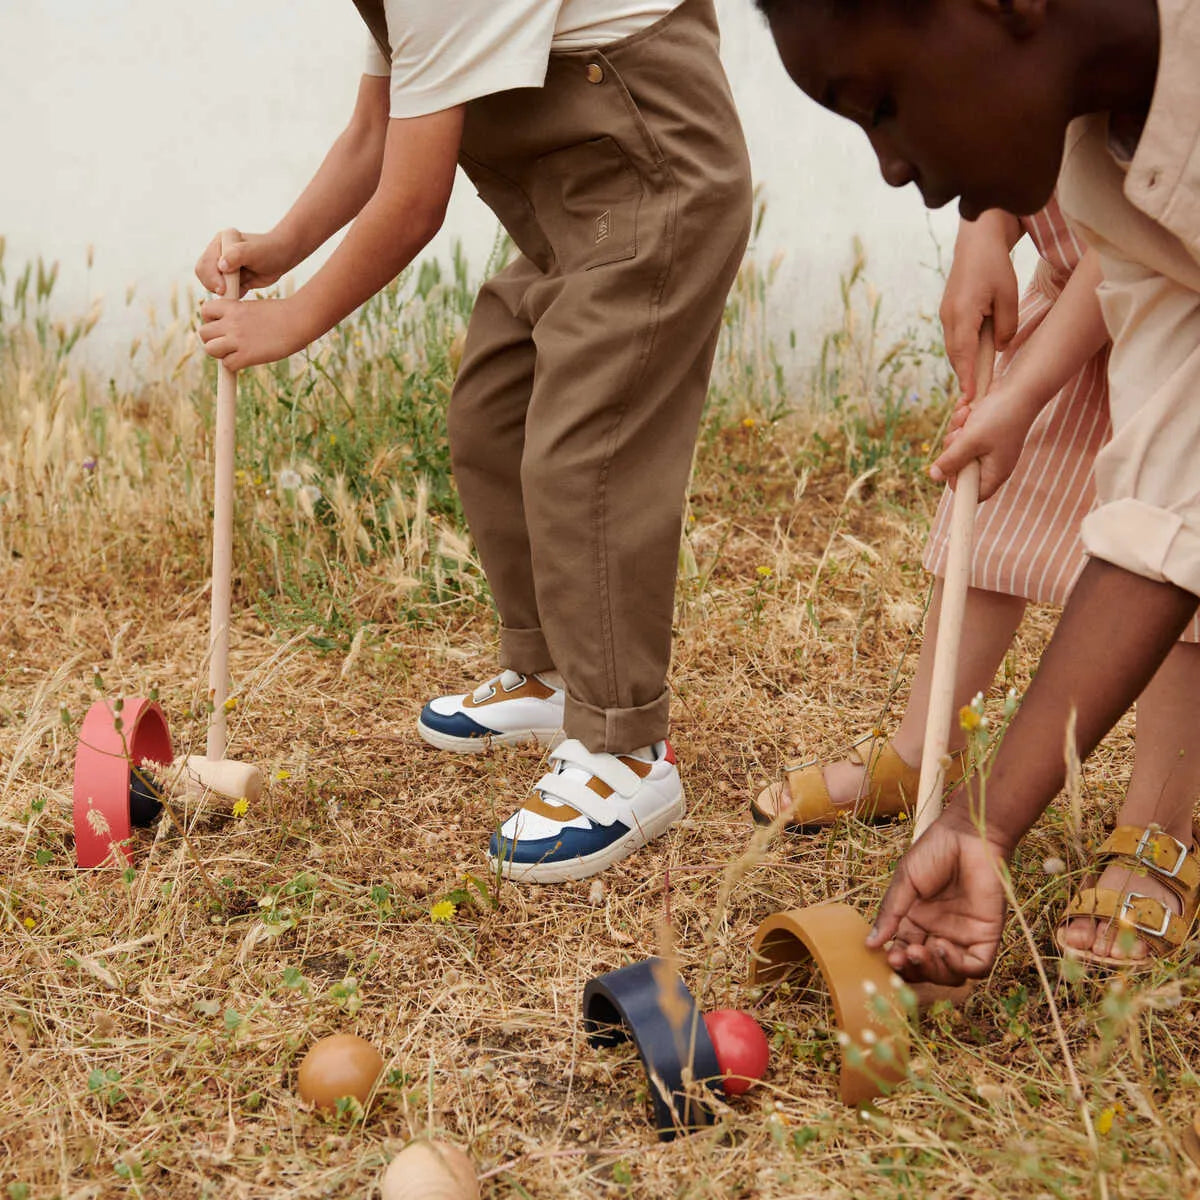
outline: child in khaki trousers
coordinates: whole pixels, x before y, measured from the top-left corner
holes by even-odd
[[[464,509],[500,613],[500,673],[470,691],[436,697],[420,713],[417,730],[427,742],[453,753],[475,753],[493,742],[556,741],[549,767],[490,841],[491,867],[539,883],[584,878],[613,864],[670,827],[685,811],[682,787],[668,732],[667,685],[675,575],[685,488],[725,299],[749,235],[751,195],[745,146],[721,64],[712,0],[589,0],[429,3],[418,0],[355,0],[372,38],[354,116],[309,186],[273,231],[248,236],[219,263],[219,246],[210,246],[197,267],[202,283],[219,293],[220,270],[240,268],[248,288],[271,283],[351,220],[350,230],[323,268],[290,298],[238,305],[217,298],[202,308],[204,346],[235,369],[291,354],[328,329],[409,264],[441,224],[457,163],[511,235],[520,254],[477,296],[449,415],[452,462]]]

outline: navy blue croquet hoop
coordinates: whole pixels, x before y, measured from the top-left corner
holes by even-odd
[[[664,1142],[713,1124],[713,1110],[704,1101],[705,1096],[725,1098],[715,1050],[695,1000],[679,976],[674,974],[675,1004],[674,1022],[664,1010],[662,978],[669,978],[670,969],[661,959],[651,958],[590,979],[583,994],[584,1031],[591,1045],[599,1048],[617,1045],[631,1038],[638,1050],[648,1081],[659,1138]],[[690,1091],[684,1080],[684,1067],[690,1064],[693,1084]]]

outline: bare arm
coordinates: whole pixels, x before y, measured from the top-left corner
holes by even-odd
[[[1010,859],[1019,842],[1063,785],[1066,773],[1064,748],[1071,737],[1080,760],[1085,759],[1150,680],[1197,608],[1197,597],[1176,586],[1137,575],[1095,557],[1086,564],[1024,700],[996,752],[984,786],[977,775],[902,858],[883,901],[868,944],[879,948],[891,941],[888,962],[908,979],[950,984],[985,975],[994,960],[1003,925],[1006,898],[995,870],[998,861]]]
[[[248,234],[227,257],[226,270],[242,270],[242,292],[268,286],[307,257],[359,213],[377,189],[384,153],[389,107],[389,79],[365,74],[361,80],[350,122],[332,146],[315,175],[280,222],[266,234]],[[196,266],[196,274],[206,289],[219,296],[225,290],[220,267],[220,235],[209,244]]]
[[[996,345],[1001,350],[1007,346],[1017,328],[1018,292],[1016,276],[1009,256],[1013,247],[1023,234],[1018,218],[998,209],[985,211],[975,222],[960,221],[953,261],[940,308],[947,353],[958,378],[963,398],[969,401],[975,397],[974,373],[981,325],[986,316],[992,316]]]
[[[1038,414],[1109,340],[1096,291],[1102,276],[1098,253],[1090,249],[1081,259],[1056,302],[1017,357],[1010,371],[985,395],[969,406],[961,403],[954,414],[945,449],[930,469],[933,479],[953,478],[968,462],[978,458],[981,464],[980,500],[986,500],[1006,480],[1017,464],[1026,435]]]
[[[217,298],[203,304],[201,336],[208,354],[224,359],[233,370],[287,356],[320,336],[391,281],[412,260],[440,228],[452,188],[462,130],[463,110],[461,106],[425,116],[388,120],[378,184],[339,246],[314,277],[289,298],[240,304]],[[334,204],[323,206],[314,201],[306,206],[307,220],[297,223],[313,237],[342,211]]]
[[[1097,288],[1103,278],[1098,252],[1089,249],[1077,265],[1059,297],[1034,333],[1024,351],[1018,356],[1008,377],[1035,413],[1045,406],[1061,389],[1110,340],[1097,295]]]

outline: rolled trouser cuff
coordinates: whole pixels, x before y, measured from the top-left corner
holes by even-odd
[[[555,669],[555,665],[541,628],[517,629],[502,627],[500,631],[500,663],[504,667],[526,675]]]
[[[669,690],[664,688],[658,697],[643,706],[627,708],[600,708],[579,700],[568,691],[565,700],[564,729],[568,737],[578,740],[592,753],[625,753],[667,738],[669,718]]]
[[[1082,524],[1081,535],[1085,548],[1089,554],[1137,575],[1161,582],[1167,582],[1200,596],[1200,527],[1191,520],[1192,513],[1181,514],[1131,497],[1126,497],[1103,504],[1087,516]]]

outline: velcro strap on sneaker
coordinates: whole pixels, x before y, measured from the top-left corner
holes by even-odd
[[[1143,829],[1133,826],[1118,826],[1109,836],[1100,848],[1099,855],[1121,856],[1135,861],[1164,882],[1170,881],[1187,892],[1193,892],[1200,884],[1200,863],[1193,851],[1194,847],[1186,845],[1156,825],[1152,824]]]
[[[551,761],[560,761],[568,765],[578,767],[600,780],[620,796],[629,799],[636,793],[642,782],[637,773],[615,756],[610,754],[592,754],[576,739],[567,739],[558,745],[549,756]]]
[[[535,793],[551,804],[566,806],[596,823],[607,828],[626,816],[628,807],[616,793],[611,793],[606,799],[581,780],[572,776],[552,772],[543,776],[534,786]]]
[[[1182,945],[1188,935],[1189,925],[1160,900],[1131,891],[1123,893],[1105,888],[1086,888],[1081,890],[1068,907],[1068,917],[1088,916],[1118,923],[1137,932],[1139,937],[1158,939],[1174,947]]]

